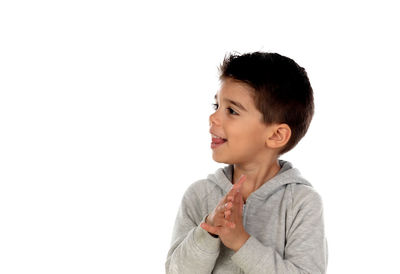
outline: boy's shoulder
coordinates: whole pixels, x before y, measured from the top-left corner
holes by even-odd
[[[289,162],[280,160],[280,164],[282,165],[282,174],[283,180],[287,180],[292,181],[286,186],[290,192],[292,199],[294,205],[303,205],[309,203],[315,203],[322,204],[321,196],[309,181],[305,179],[298,169],[293,167],[293,165]]]
[[[218,187],[216,183],[206,178],[202,179],[200,179],[195,181],[188,186],[185,192],[184,196],[187,197],[197,197],[201,199],[202,199],[208,195],[212,192],[214,192]]]
[[[304,208],[315,208],[313,209],[322,208],[323,206],[322,198],[321,196],[314,187],[310,185],[300,184],[292,184],[288,186],[291,193],[292,201],[292,208],[296,210],[296,211],[300,210]]]

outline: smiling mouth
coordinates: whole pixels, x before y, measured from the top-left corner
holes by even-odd
[[[221,138],[220,137],[216,138],[213,137],[212,139],[211,148],[214,149],[218,147],[227,142],[227,139]]]
[[[227,139],[221,137],[214,134],[211,134],[213,142],[215,140],[220,140],[218,139],[222,140],[227,141]]]
[[[227,142],[227,139],[219,138],[212,138],[212,143],[215,144],[221,144]]]

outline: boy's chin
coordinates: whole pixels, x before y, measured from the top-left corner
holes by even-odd
[[[228,160],[229,159],[224,159],[217,157],[216,157],[213,155],[212,157],[214,161],[218,163],[228,164],[232,164],[234,163]]]

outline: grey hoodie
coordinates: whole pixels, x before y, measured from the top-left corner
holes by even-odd
[[[241,248],[236,252],[224,246],[219,238],[215,238],[199,226],[212,211],[221,199],[228,193],[232,186],[233,165],[229,165],[219,169],[214,174],[210,174],[207,179],[194,182],[185,192],[176,218],[171,245],[165,265],[167,273],[191,274],[200,273],[299,273],[326,273],[327,263],[327,244],[324,231],[323,208],[320,196],[290,163],[280,160],[281,169],[278,174],[265,183],[248,197],[243,212],[243,224],[245,229],[251,236]]]

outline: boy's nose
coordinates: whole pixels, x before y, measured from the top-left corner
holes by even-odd
[[[219,121],[216,116],[216,112],[212,114],[211,114],[209,118],[209,124],[210,126],[214,125],[218,125],[219,123]]]

